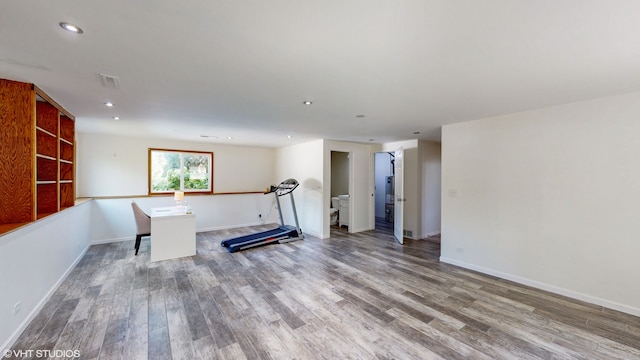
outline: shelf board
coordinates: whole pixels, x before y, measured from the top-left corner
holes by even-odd
[[[38,185],[55,184],[58,182],[54,180],[55,181],[36,181],[37,186]]]
[[[62,163],[71,164],[72,166],[73,162],[71,161],[60,159],[60,162]]]
[[[54,157],[49,156],[40,154],[36,154],[36,158],[37,157],[50,160],[56,161],[57,159]]]
[[[63,184],[68,184],[73,183],[73,180],[60,180],[60,183]]]
[[[37,214],[37,218],[38,220],[48,216],[57,213],[55,212],[42,212]]]
[[[54,134],[40,127],[36,126],[36,129],[41,132],[46,134],[52,137],[57,138],[57,135]]]
[[[62,138],[58,139],[62,142],[64,142],[68,144],[73,146],[74,144],[70,141],[66,139]]]
[[[0,224],[0,234],[4,234],[11,231],[28,224],[31,222],[24,222],[22,223],[16,223]]]

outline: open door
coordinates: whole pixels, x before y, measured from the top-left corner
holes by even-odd
[[[394,168],[395,175],[394,180],[395,191],[394,210],[394,235],[397,241],[401,244],[403,244],[403,214],[404,194],[403,185],[404,171],[403,158],[404,152],[403,147],[395,151]]]

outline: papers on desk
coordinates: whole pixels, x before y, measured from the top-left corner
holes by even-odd
[[[171,216],[180,215],[186,215],[187,213],[187,207],[183,206],[174,206],[172,207],[159,207],[151,208],[150,216],[153,217]]]

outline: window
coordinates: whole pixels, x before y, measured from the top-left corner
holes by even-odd
[[[187,151],[159,149],[155,149],[149,148],[149,194],[155,194],[170,193],[176,191],[181,191],[195,193],[213,193],[213,188],[212,183],[213,153],[209,152]]]

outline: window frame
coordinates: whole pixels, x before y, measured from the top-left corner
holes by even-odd
[[[148,148],[148,194],[149,196],[173,194],[176,191],[182,191],[186,194],[202,194],[209,195],[213,194],[214,188],[213,174],[214,166],[214,152],[191,150],[168,149],[162,148]],[[153,191],[152,186],[152,157],[154,152],[173,153],[179,154],[181,167],[180,180],[180,189],[174,189],[166,191]],[[184,155],[204,155],[209,157],[209,189],[204,190],[200,189],[184,189]]]

